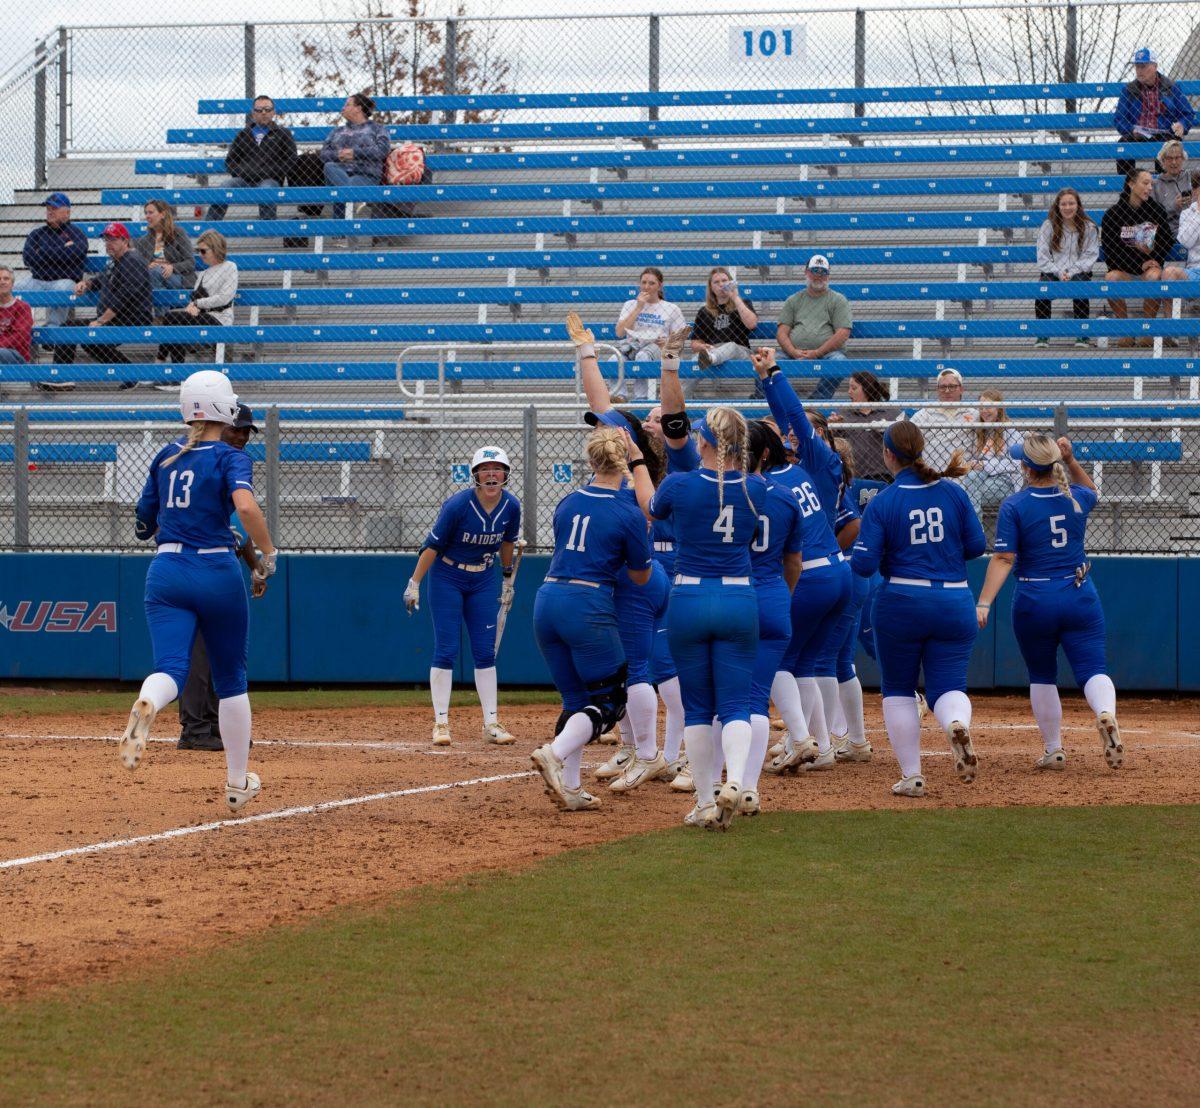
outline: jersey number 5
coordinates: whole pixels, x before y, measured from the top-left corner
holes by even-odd
[[[734,539],[734,510],[732,505],[727,505],[722,508],[714,522],[712,530],[722,536],[722,543],[732,543]]]
[[[929,543],[938,543],[944,540],[944,529],[942,508],[932,507],[928,509],[914,509],[909,512],[910,530],[910,545],[914,546]]]
[[[190,504],[190,492],[194,477],[194,472],[190,470],[179,472],[171,471],[166,508],[187,509]]]
[[[1069,535],[1066,529],[1062,525],[1066,519],[1066,515],[1056,515],[1049,517],[1049,523],[1052,537],[1051,542],[1052,548],[1061,548],[1066,546],[1069,539]]]

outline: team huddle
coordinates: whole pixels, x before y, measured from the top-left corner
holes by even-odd
[[[893,479],[860,511],[849,492],[854,458],[818,413],[807,411],[767,347],[752,356],[772,418],[748,420],[733,407],[716,406],[694,421],[686,413],[678,365],[687,330],[673,331],[662,348],[661,403],[643,418],[612,405],[589,332],[573,312],[567,320],[587,401],[589,483],[565,495],[554,511],[554,554],[533,606],[536,639],[563,703],[552,739],[531,753],[548,795],[564,811],[598,810],[601,801],[581,786],[582,753],[586,745],[619,728],[622,747],[595,775],[618,794],[659,779],[696,798],[684,821],[688,826],[726,830],[738,816],[759,813],[759,775],[819,771],[872,758],[854,660],[859,641],[880,663],[884,725],[902,774],[892,793],[924,797],[920,747],[921,710],[925,703],[946,735],[962,783],[977,775],[966,674],[974,643],[1007,576],[1016,571],[1012,625],[1029,673],[1031,706],[1045,746],[1036,769],[1064,769],[1056,653],[1061,645],[1096,719],[1108,765],[1123,763],[1114,685],[1106,672],[1104,617],[1086,557],[1084,532],[1098,493],[1067,441],[1032,432],[1015,448],[1027,485],[1001,504],[993,557],[977,604],[968,585],[966,565],[988,545],[978,517],[957,478],[967,471],[957,451],[940,472],[926,463],[921,428],[900,419],[883,436],[883,459]],[[208,646],[226,755],[225,801],[235,813],[260,793],[261,781],[247,769],[251,715],[246,680],[247,596],[229,532],[234,514],[261,554],[255,572],[264,580],[275,568],[276,551],[254,496],[250,461],[219,438],[239,406],[227,377],[202,370],[183,382],[179,403],[188,434],[155,456],[137,510],[137,535],[159,543],[146,582],[146,609],[156,667],[142,685],[120,745],[122,762],[136,768],[155,717],[183,688],[196,633]],[[462,625],[467,625],[486,742],[510,746],[516,739],[499,721],[496,661],[521,557],[521,504],[506,487],[512,467],[502,448],[484,446],[471,459],[472,486],[444,502],[402,597],[409,614],[418,611],[425,578],[435,640],[430,676],[436,746],[450,745],[449,705]],[[770,750],[772,702],[787,734]],[[658,736],[659,700],[666,716],[663,743]]]

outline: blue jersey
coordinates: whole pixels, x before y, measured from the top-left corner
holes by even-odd
[[[809,420],[803,406],[787,378],[781,372],[771,374],[763,383],[764,392],[774,419],[782,431],[792,430],[797,440],[796,454],[800,463],[810,474],[814,487],[823,507],[832,520],[836,513],[838,495],[843,481],[843,466],[841,458],[816,431]]]
[[[995,552],[1016,555],[1015,571],[1018,578],[1062,578],[1071,576],[1086,559],[1085,534],[1088,517],[1098,499],[1097,493],[1086,487],[1073,485],[1070,490],[1081,511],[1076,509],[1059,489],[1027,487],[1005,499],[1001,505],[997,523]]]
[[[642,571],[652,563],[646,518],[628,489],[616,491],[588,485],[567,495],[556,507],[554,518],[554,554],[546,576],[562,579],[578,579],[609,586],[616,584],[618,574],[625,568]]]
[[[159,451],[152,462],[136,511],[139,520],[157,529],[156,540],[160,544],[177,542],[200,549],[232,546],[230,519],[234,512],[232,494],[238,487],[253,492],[251,460],[245,452],[220,441],[199,443],[167,467],[162,463],[177,454],[186,440],[181,439]]]
[[[909,467],[897,474],[894,483],[882,490],[868,503],[851,559],[852,570],[866,577],[878,570],[886,577],[959,582],[966,578],[966,561],[980,556],[986,548],[986,538],[965,491],[955,482],[945,478],[924,485]]]
[[[669,575],[674,574],[675,554],[675,533],[672,521],[668,519],[656,519],[651,522],[651,537],[654,559],[660,563]]]
[[[840,488],[837,510],[833,527],[835,535],[839,535],[845,527],[857,520],[861,520],[862,514],[855,503],[855,499],[848,486],[844,485]]]
[[[806,470],[794,463],[768,471],[765,475],[768,483],[789,489],[796,498],[802,517],[802,552],[804,561],[836,555],[840,549],[831,524],[832,516],[825,511],[812,479]]]
[[[672,447],[669,442],[664,442],[667,464],[667,473],[695,471],[701,467],[701,463],[698,449],[693,439],[689,436],[681,447]]]
[[[676,537],[676,573],[699,577],[750,576],[750,544],[756,539],[759,515],[765,502],[766,486],[757,482],[747,483],[741,473],[731,470],[724,474],[723,505],[719,498],[718,477],[711,469],[667,475],[649,504],[652,518],[670,518],[674,522]]]
[[[502,490],[498,503],[490,513],[486,511],[473,489],[466,489],[450,497],[444,504],[423,545],[461,564],[490,564],[503,542],[516,543],[520,533],[521,509],[518,498],[507,490]]]
[[[784,554],[802,553],[803,518],[796,497],[786,488],[769,484],[755,474],[750,477],[751,484],[765,484],[766,491],[759,517],[759,532],[751,547],[752,574],[756,584],[779,580],[782,576]]]

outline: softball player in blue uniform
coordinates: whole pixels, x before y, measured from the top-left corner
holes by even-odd
[[[1116,717],[1116,689],[1106,672],[1105,623],[1099,595],[1090,579],[1084,541],[1088,517],[1099,498],[1093,482],[1076,460],[1069,440],[1034,433],[1013,449],[1013,456],[1021,460],[1028,486],[1003,501],[998,518],[995,547],[977,607],[978,627],[985,627],[994,600],[1014,566],[1018,577],[1012,605],[1013,629],[1029,672],[1031,708],[1042,735],[1045,753],[1035,764],[1037,769],[1062,770],[1066,764],[1061,739],[1062,710],[1057,683],[1057,649],[1062,646],[1077,682],[1096,717],[1104,755],[1111,768],[1121,767],[1124,752]]]
[[[430,686],[435,716],[432,741],[435,746],[451,745],[448,717],[454,667],[460,648],[462,623],[466,623],[475,669],[475,683],[483,714],[482,736],[489,744],[510,745],[515,739],[499,721],[495,646],[497,618],[503,594],[511,591],[514,550],[520,535],[521,511],[519,499],[505,488],[511,468],[506,453],[499,447],[485,446],[476,451],[470,466],[473,486],[448,498],[426,538],[413,575],[403,595],[409,614],[419,609],[419,583],[429,573],[428,599],[433,620],[435,645],[430,674]],[[493,566],[498,556],[503,583],[498,593]]]
[[[262,513],[253,496],[251,459],[243,452],[219,440],[222,427],[234,424],[239,404],[228,378],[215,370],[189,375],[180,388],[180,412],[188,428],[187,437],[162,449],[153,460],[136,511],[138,538],[155,535],[158,549],[146,576],[145,610],[153,648],[155,669],[144,681],[120,743],[121,762],[131,770],[139,765],[155,715],[175,699],[186,681],[195,636],[198,630],[207,647],[227,765],[226,802],[231,811],[239,811],[260,793],[259,775],[247,771],[251,734],[251,709],[247,691],[248,608],[246,590],[232,542],[229,521],[234,510],[262,554],[260,565],[264,579],[274,573],[277,556]]]
[[[960,451],[952,455],[947,469],[939,474],[923,461],[924,439],[919,427],[907,421],[891,424],[884,436],[883,460],[896,479],[869,502],[852,555],[852,570],[867,577],[879,569],[885,580],[874,609],[875,635],[882,680],[883,712],[888,736],[900,764],[902,779],[893,786],[893,794],[911,796],[925,796],[925,782],[920,770],[920,723],[915,696],[919,675],[923,665],[927,700],[949,739],[959,777],[964,782],[974,781],[978,764],[970,736],[971,704],[966,692],[968,663],[978,629],[966,572],[966,562],[983,554],[987,542],[966,492],[956,482],[942,479],[966,473]]]
[[[627,666],[618,626],[613,588],[622,573],[641,585],[649,581],[652,561],[645,515],[622,485],[632,476],[635,489],[648,500],[653,490],[642,460],[627,459],[627,440],[624,430],[603,427],[590,436],[586,450],[595,475],[591,484],[567,495],[556,508],[554,522],[554,553],[547,576],[535,599],[534,624],[537,641],[564,702],[553,741],[535,750],[531,757],[552,799],[566,812],[599,809],[600,801],[580,788],[580,767],[583,748],[615,724],[625,710]]]

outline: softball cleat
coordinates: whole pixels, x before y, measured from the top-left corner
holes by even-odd
[[[483,725],[482,734],[487,743],[501,746],[514,745],[515,738],[498,720],[492,723]]]
[[[635,752],[633,748],[623,747],[607,761],[593,772],[597,780],[612,780],[620,777],[635,760]]]
[[[442,747],[451,745],[451,736],[449,727],[447,723],[435,723],[432,732],[432,745]]]
[[[978,761],[974,751],[968,727],[960,721],[953,721],[948,729],[948,737],[955,761],[956,772],[963,783],[972,783],[976,777]]]
[[[750,817],[757,816],[761,810],[760,800],[757,792],[753,790],[744,790],[741,794],[739,806],[740,814],[745,817]]]
[[[599,745],[617,745],[620,741],[620,731],[619,726],[615,726],[601,735],[593,741]]]
[[[562,779],[563,763],[553,754],[550,744],[545,744],[534,751],[531,756],[531,762],[543,778],[546,793],[561,809],[570,810],[570,790],[566,789]]]
[[[782,740],[773,744],[768,748],[767,757],[772,759],[784,754],[786,747],[786,743]]]
[[[670,789],[677,792],[689,793],[694,791],[694,783],[690,767],[684,766],[670,782]]]
[[[869,741],[865,741],[860,744],[855,743],[847,736],[835,749],[835,758],[838,763],[865,763],[871,760],[873,750]]]
[[[891,790],[893,795],[920,798],[926,795],[925,779],[921,774],[904,777],[893,785]]]
[[[816,771],[832,769],[836,761],[836,749],[831,745],[824,753],[818,753],[816,757],[804,762],[801,767],[806,771]]]
[[[1060,749],[1052,752],[1046,752],[1035,762],[1034,766],[1035,770],[1042,770],[1061,771],[1065,769],[1066,760],[1064,751]]]
[[[566,798],[563,807],[565,811],[573,812],[598,810],[602,807],[601,800],[581,788],[577,790],[567,790],[565,794]]]
[[[787,731],[787,726],[782,718],[770,718],[770,729],[776,731]]]
[[[688,766],[686,755],[682,755],[678,758],[669,762],[665,762],[664,768],[660,773],[658,779],[669,782],[673,781],[675,777],[687,770]]]
[[[152,702],[146,699],[138,699],[131,711],[127,727],[120,742],[119,752],[122,763],[126,768],[132,771],[139,765],[145,751],[146,741],[157,712]]]
[[[1102,712],[1097,719],[1097,728],[1103,744],[1104,756],[1108,765],[1113,769],[1120,768],[1124,759],[1124,752],[1118,725],[1115,716],[1108,712]]]
[[[660,752],[651,760],[645,760],[635,757],[632,763],[628,764],[624,772],[610,782],[609,789],[617,793],[629,792],[643,784],[657,779],[668,766]]]
[[[804,763],[812,761],[819,756],[819,747],[815,739],[808,738],[802,741],[795,743],[792,749],[774,758],[763,767],[764,771],[773,775],[796,774]]]
[[[738,783],[730,781],[723,785],[718,792],[715,800],[719,813],[719,819],[722,829],[727,830],[732,824],[740,809],[742,791]]]
[[[719,810],[715,804],[702,805],[698,804],[684,817],[683,821],[686,826],[695,827],[711,830],[721,829],[719,820],[720,816]]]
[[[258,796],[261,790],[261,779],[256,773],[248,772],[246,776],[246,785],[239,789],[227,783],[225,790],[225,800],[231,812],[237,813]]]

